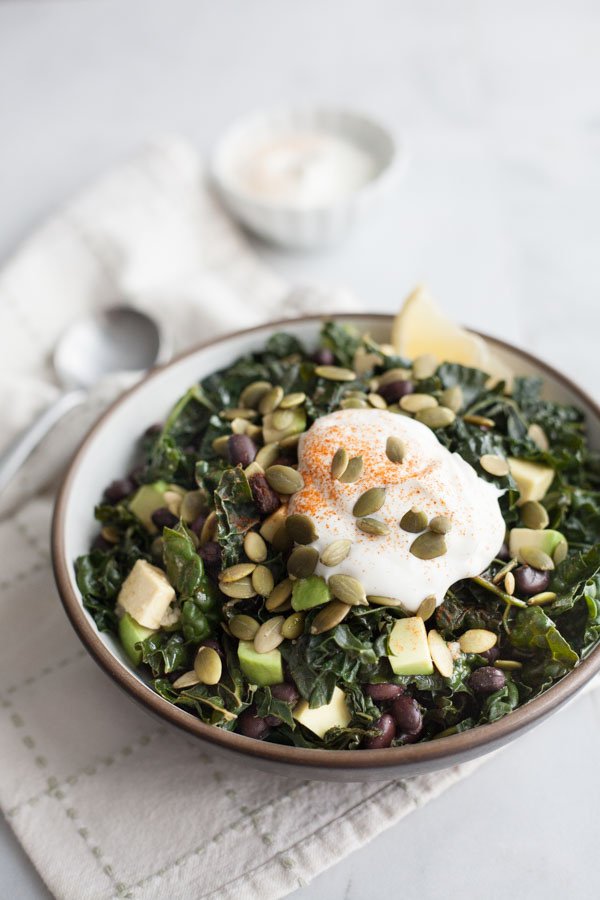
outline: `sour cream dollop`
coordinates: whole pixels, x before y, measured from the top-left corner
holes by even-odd
[[[450,452],[441,444],[432,430],[414,419],[383,410],[346,409],[319,418],[301,438],[298,447],[299,469],[304,479],[304,488],[291,497],[287,513],[303,513],[314,521],[319,538],[312,544],[321,553],[334,539],[352,540],[350,553],[343,562],[333,568],[317,563],[316,573],[326,578],[338,572],[353,576],[363,584],[367,594],[396,598],[407,611],[414,613],[427,595],[434,595],[439,606],[447,590],[457,580],[480,574],[496,555],[504,539],[505,525],[498,502],[501,492],[492,484],[479,477],[474,470],[459,454]],[[409,549],[417,535],[403,530],[398,522],[412,506],[422,510],[429,517],[446,516],[453,525],[446,537],[447,553],[434,559],[424,560],[413,555]],[[371,515],[389,525],[389,535],[367,535],[359,529],[352,511],[355,500],[373,486],[386,488],[384,507]],[[363,456],[364,473],[355,483],[345,484],[332,478],[330,469],[333,456],[340,446],[352,456]],[[386,456],[386,441],[392,434],[405,442],[406,454],[402,463],[394,463]]]

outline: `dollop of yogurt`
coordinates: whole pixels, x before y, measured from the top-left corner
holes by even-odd
[[[319,538],[312,544],[320,553],[335,539],[348,539],[353,542],[349,555],[336,567],[326,567],[319,561],[315,572],[325,578],[337,573],[355,576],[363,585],[367,594],[396,598],[408,612],[415,612],[426,596],[434,595],[439,606],[447,590],[457,580],[480,574],[496,555],[504,539],[505,525],[498,502],[501,492],[492,484],[479,477],[474,470],[459,454],[448,451],[428,427],[411,418],[383,410],[345,409],[319,418],[300,439],[298,447],[299,467],[305,487],[291,497],[287,514],[304,513],[314,521]],[[404,514],[414,506],[425,512],[429,520],[437,516],[446,516],[453,525],[446,537],[447,553],[430,560],[419,559],[409,551],[417,535],[403,530],[399,523]],[[371,516],[388,524],[389,535],[371,535],[360,530],[352,511],[355,502],[367,489],[382,486],[386,491],[385,504]],[[363,456],[364,473],[355,483],[347,484],[332,478],[330,469],[333,456],[340,446],[352,457]],[[394,463],[386,456],[386,441],[392,435],[404,441],[406,452],[403,463]]]

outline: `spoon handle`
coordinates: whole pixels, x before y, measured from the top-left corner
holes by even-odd
[[[0,491],[1,493],[35,448],[55,424],[70,410],[83,402],[86,396],[85,391],[71,391],[61,395],[26,429],[19,436],[0,456]]]

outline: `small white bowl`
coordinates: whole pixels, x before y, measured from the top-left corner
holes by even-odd
[[[395,186],[406,162],[405,146],[383,125],[360,113],[334,107],[298,107],[257,112],[233,124],[220,139],[213,153],[211,171],[213,180],[224,202],[234,216],[253,232],[270,241],[285,247],[301,249],[316,248],[337,242],[346,235],[355,222],[379,199]],[[296,133],[301,134],[311,133],[342,138],[369,155],[374,162],[374,173],[370,179],[342,199],[317,205],[298,205],[260,196],[244,188],[233,175],[234,165],[247,157],[252,148],[261,145],[269,139]]]

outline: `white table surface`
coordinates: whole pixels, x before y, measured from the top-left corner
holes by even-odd
[[[256,106],[303,99],[345,103],[378,113],[409,138],[413,161],[402,187],[371,221],[333,251],[290,255],[255,242],[257,251],[291,280],[347,286],[373,310],[394,310],[416,282],[426,280],[443,305],[460,321],[511,340],[549,359],[598,395],[600,153],[600,7],[596,0],[562,2],[422,0],[418,3],[395,0],[306,0],[292,4],[273,0],[47,0],[36,2],[0,2],[0,256],[5,256],[42,217],[106,167],[161,131],[185,133],[206,151],[229,120]],[[600,695],[586,696],[497,756],[468,779],[296,893],[298,900],[375,897],[391,890],[409,900],[515,897],[542,900],[574,894],[581,900],[600,896],[600,872],[597,865],[598,760],[600,756]],[[49,896],[4,823],[0,824],[0,896],[21,900]]]

